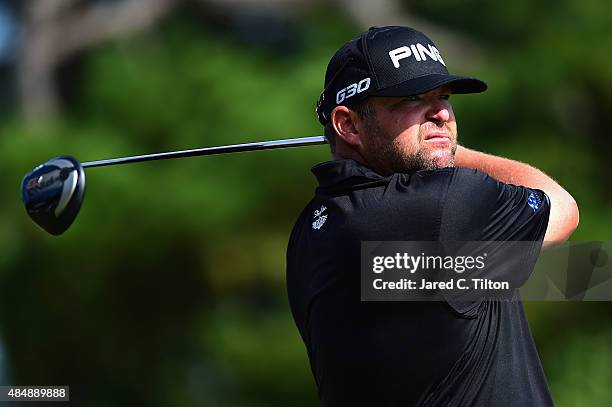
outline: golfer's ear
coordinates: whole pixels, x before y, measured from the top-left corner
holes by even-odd
[[[352,110],[345,106],[336,106],[331,113],[331,122],[337,134],[342,140],[351,145],[356,146],[361,145],[361,137],[362,135],[361,130],[362,126],[360,124],[358,115]]]

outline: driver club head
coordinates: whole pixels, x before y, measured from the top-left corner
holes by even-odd
[[[80,163],[75,158],[68,156],[61,156],[50,160],[36,167],[24,177],[21,186],[22,199],[27,213],[34,222],[50,234],[59,235],[68,229],[76,217],[83,201],[85,189],[85,173]]]

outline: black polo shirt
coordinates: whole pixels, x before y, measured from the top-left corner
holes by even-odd
[[[467,313],[445,302],[361,302],[360,297],[360,245],[362,241],[433,241],[456,240],[468,241],[515,240],[543,241],[551,204],[542,191],[506,184],[476,170],[452,168],[393,175],[385,177],[352,160],[339,160],[319,164],[312,169],[320,184],[313,198],[300,215],[292,231],[287,253],[287,281],[289,300],[294,319],[305,344],[323,406],[550,406],[552,400],[523,309],[520,301],[483,301]],[[513,270],[526,279],[532,270]]]

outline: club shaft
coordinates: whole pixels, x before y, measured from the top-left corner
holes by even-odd
[[[107,166],[140,162],[170,159],[221,154],[229,153],[276,149],[325,144],[327,142],[324,136],[311,136],[298,138],[247,143],[185,150],[117,158],[93,161],[82,163],[83,168]]]

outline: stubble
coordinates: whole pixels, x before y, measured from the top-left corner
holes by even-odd
[[[374,117],[369,117],[366,122],[367,134],[367,144],[368,156],[373,160],[376,167],[384,168],[386,172],[399,173],[413,172],[420,170],[431,170],[455,166],[455,154],[457,146],[455,140],[452,140],[452,145],[450,153],[450,158],[448,162],[440,163],[441,159],[433,154],[427,149],[420,145],[416,151],[409,151],[403,146],[398,138],[392,139],[380,125]],[[422,135],[419,133],[419,140],[422,140]],[[447,129],[450,135],[450,129]]]

